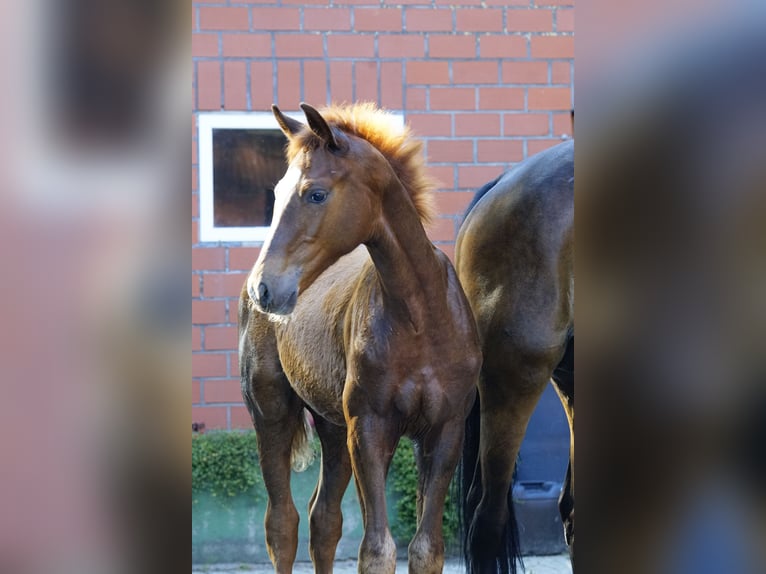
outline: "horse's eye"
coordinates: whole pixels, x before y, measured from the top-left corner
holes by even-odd
[[[308,201],[312,203],[319,204],[323,203],[327,197],[327,192],[320,190],[314,190],[309,193],[308,197]]]

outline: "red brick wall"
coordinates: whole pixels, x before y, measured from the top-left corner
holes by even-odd
[[[459,220],[474,190],[523,158],[560,141],[563,134],[571,134],[569,111],[573,105],[574,37],[574,0],[463,0],[455,3],[438,0],[405,0],[390,2],[351,0],[258,3],[233,0],[193,2],[192,43],[194,71],[193,106],[196,111],[266,111],[274,101],[287,110],[294,110],[302,99],[314,105],[367,99],[401,113],[424,142],[430,171],[442,183],[436,199],[440,215],[429,232],[432,239],[452,257]],[[198,243],[196,113],[192,120],[193,217],[192,221],[193,419],[215,429],[251,426],[239,394],[236,326],[237,298],[242,284],[259,251],[256,244]]]

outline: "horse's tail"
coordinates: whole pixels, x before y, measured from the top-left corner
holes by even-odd
[[[303,409],[302,424],[299,424],[294,435],[291,447],[291,467],[296,472],[303,472],[314,462],[315,454],[313,443],[313,429],[311,416],[307,409]]]
[[[482,495],[481,468],[479,462],[480,424],[480,408],[478,393],[475,402],[465,424],[465,435],[460,474],[463,502],[462,511],[459,516],[460,522],[460,531],[467,574],[487,573],[485,561],[480,567],[479,556],[486,553],[475,547],[480,541],[480,537],[471,537],[470,532],[471,521]],[[511,483],[507,496],[509,516],[503,535],[503,542],[494,558],[495,572],[505,574],[517,574],[517,565],[524,569],[521,553],[518,526],[515,516],[512,493],[513,485]]]

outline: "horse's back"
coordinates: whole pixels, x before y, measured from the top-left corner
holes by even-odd
[[[533,156],[499,178],[474,205],[460,229],[457,246],[457,269],[464,288],[473,308],[482,338],[492,329],[498,330],[521,345],[541,349],[560,344],[564,335],[570,330],[573,319],[574,276],[573,269],[574,214],[573,195],[573,141],[568,141]]]

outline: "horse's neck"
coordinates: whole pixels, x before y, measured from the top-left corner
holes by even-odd
[[[446,304],[446,292],[447,284],[444,267],[427,236],[413,204],[405,198],[406,191],[398,183],[383,194],[382,220],[373,240],[366,244],[377,271],[385,307],[405,319],[417,330],[423,327],[430,314],[436,312]]]

